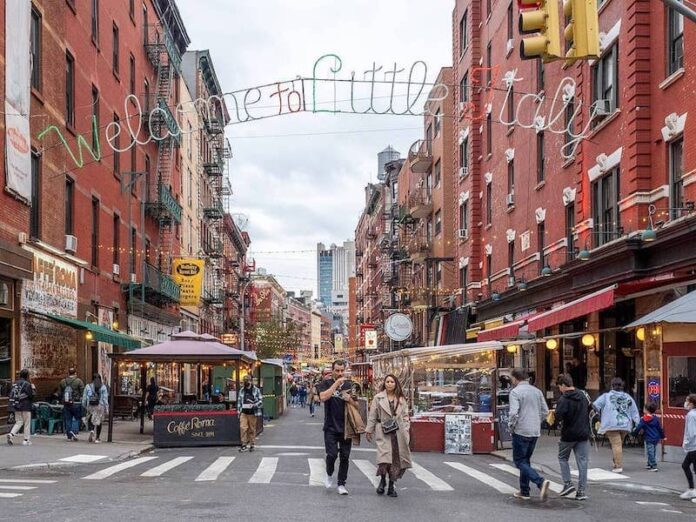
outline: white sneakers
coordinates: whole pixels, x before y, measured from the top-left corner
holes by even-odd
[[[613,468],[612,471],[614,473],[621,473],[623,472],[623,468]]]
[[[696,489],[689,489],[680,495],[681,500],[682,499],[687,500],[692,499],[696,499]]]
[[[31,441],[27,440],[24,440],[22,444],[25,446],[29,446],[32,445]]]
[[[89,436],[88,441],[91,443],[93,443],[95,439],[95,432],[96,431],[92,430],[89,432]]]
[[[348,492],[345,486],[341,485],[337,487],[337,490],[339,495],[348,495]]]
[[[333,481],[332,477],[327,475],[325,479],[325,485],[326,489],[331,489],[333,486]]]

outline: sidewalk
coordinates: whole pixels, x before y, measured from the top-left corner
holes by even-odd
[[[658,461],[659,472],[652,472],[645,469],[646,460],[643,448],[639,447],[624,447],[623,454],[623,474],[612,473],[612,455],[610,446],[607,440],[603,446],[599,443],[597,448],[593,445],[591,450],[588,476],[590,482],[616,485],[631,489],[665,493],[683,492],[687,487],[683,471],[679,464]],[[532,464],[546,474],[552,474],[560,477],[560,468],[557,456],[559,436],[543,434],[538,440],[532,460]],[[512,449],[506,449],[493,452],[493,455],[512,461]],[[569,461],[572,470],[577,470],[572,453]]]
[[[5,434],[0,440],[0,470],[15,469],[35,470],[59,468],[92,462],[106,462],[123,460],[150,450],[152,446],[152,425],[146,422],[144,435],[139,435],[139,421],[115,421],[114,428],[113,443],[107,443],[107,426],[104,426],[102,434],[102,444],[92,444],[88,442],[88,433],[82,431],[79,435],[79,442],[69,442],[64,434],[58,433],[51,435],[40,434],[32,435],[32,446],[22,446],[23,438],[21,434],[14,438],[14,445],[8,446]]]

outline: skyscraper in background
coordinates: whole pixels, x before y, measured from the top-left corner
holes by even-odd
[[[317,243],[317,293],[318,299],[328,308],[331,304],[331,296],[333,285],[333,250],[337,247],[331,244],[331,249],[327,250],[323,243]]]

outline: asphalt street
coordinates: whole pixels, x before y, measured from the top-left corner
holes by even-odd
[[[0,482],[0,519],[13,520],[144,520],[147,516],[163,520],[228,520],[237,519],[267,521],[291,518],[306,521],[325,521],[335,516],[357,520],[412,521],[429,520],[438,521],[467,519],[537,521],[615,521],[696,520],[696,505],[673,496],[628,484],[592,483],[589,489],[589,500],[585,502],[559,498],[554,492],[544,504],[537,497],[527,502],[513,499],[511,493],[518,488],[515,469],[506,461],[490,456],[469,456],[414,453],[415,466],[398,485],[399,498],[379,497],[374,492],[374,450],[365,442],[352,453],[348,484],[350,496],[340,496],[323,486],[323,457],[321,419],[309,417],[307,410],[296,409],[267,426],[256,452],[240,454],[235,447],[159,449],[122,462],[87,463],[55,471],[18,472],[2,471]],[[556,484],[560,478],[549,476]]]

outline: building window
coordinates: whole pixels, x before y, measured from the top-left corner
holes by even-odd
[[[143,109],[145,114],[149,113],[150,109],[150,91],[148,79],[144,80]]]
[[[684,205],[684,196],[683,175],[684,171],[683,158],[683,137],[669,143],[670,190],[670,219],[675,219],[681,216],[680,208]]]
[[[573,139],[574,133],[574,116],[575,110],[574,99],[571,99],[565,108],[565,127],[564,142],[567,146]],[[568,148],[565,148],[566,155],[570,152]]]
[[[41,170],[41,159],[38,153],[32,151],[31,158],[31,198],[30,221],[30,237],[36,239],[40,239],[41,196],[41,186],[40,182]]]
[[[135,0],[129,0],[129,14],[132,19],[136,18],[135,17]]]
[[[431,243],[433,235],[433,223],[432,219],[428,219],[426,227],[426,239],[429,245]]]
[[[113,170],[116,175],[120,175],[120,152],[116,149],[120,149],[120,133],[113,138],[114,143],[113,160]],[[113,121],[115,124],[119,124],[120,120],[117,114],[113,114]]]
[[[617,87],[618,67],[618,45],[615,44],[598,60],[592,68],[593,78],[593,103],[596,108],[597,113],[595,120],[599,121],[615,111],[618,107]]]
[[[575,208],[574,203],[570,202],[565,209],[565,227],[567,247],[567,254],[568,260],[573,260],[575,257],[574,234],[575,222]]]
[[[113,265],[120,265],[120,218],[118,215],[114,215],[113,220]]]
[[[441,160],[439,160],[435,163],[434,168],[434,187],[439,187],[441,182]]]
[[[492,267],[492,254],[487,254],[486,257],[486,276],[489,287],[491,285]]]
[[[94,44],[98,46],[99,40],[99,0],[91,0],[91,37]]]
[[[129,72],[130,78],[129,84],[130,94],[135,95],[136,89],[136,68],[135,57],[130,53],[129,60]]]
[[[97,269],[99,265],[99,220],[100,204],[98,198],[92,198],[92,229],[91,238],[92,242],[91,249],[91,265]]]
[[[507,10],[507,37],[509,41],[514,39],[513,11],[513,7],[512,3],[510,3]]]
[[[464,266],[459,269],[459,285],[462,290],[464,290],[463,296],[464,296],[463,300],[466,301],[466,290],[468,282],[468,267]]]
[[[432,172],[428,172],[426,176],[426,193],[428,197],[430,197],[432,193],[433,183],[433,176]]]
[[[71,178],[66,178],[65,193],[65,235],[74,235],[74,182]]]
[[[507,117],[508,123],[513,129],[512,125],[514,124],[516,108],[515,106],[514,87],[515,86],[511,85],[508,95],[507,104]]]
[[[440,234],[442,229],[441,217],[441,210],[438,210],[435,214],[435,236],[439,235]]]
[[[193,231],[193,222],[191,217],[189,217],[188,220],[188,250],[189,254],[193,253],[192,245]]]
[[[193,176],[190,168],[187,169],[188,175],[188,188],[187,192],[188,192],[187,196],[188,196],[187,200],[189,208],[190,207],[192,207],[193,191]]]
[[[515,177],[514,160],[507,163],[507,189],[508,195],[514,194],[515,181]]]
[[[130,250],[130,274],[136,274],[137,252],[136,248],[137,246],[137,232],[135,227],[131,227]]]
[[[148,41],[149,21],[148,10],[145,4],[143,4],[143,38],[144,45],[148,45]]]
[[[468,201],[464,201],[459,207],[459,217],[460,229],[464,230],[468,230]]]
[[[460,55],[463,55],[467,47],[467,43],[468,37],[467,33],[468,29],[468,10],[466,10],[460,20],[459,27],[459,37]]]
[[[460,85],[460,102],[467,102],[469,99],[469,75],[467,71],[462,78]]]
[[[440,108],[438,108],[434,116],[434,131],[436,139],[440,134],[441,130],[441,122],[442,116]]]
[[[113,48],[112,57],[112,65],[113,71],[117,76],[119,73],[119,30],[118,26],[114,23],[112,30],[112,44]]]
[[[493,212],[492,205],[492,182],[486,185],[486,224],[488,225],[492,224],[492,216]]]
[[[459,156],[460,167],[464,167],[468,168],[468,138],[465,138],[459,145]]]
[[[537,135],[537,182],[540,183],[545,180],[545,169],[544,132],[538,132]]]
[[[75,120],[75,64],[73,56],[68,52],[66,52],[66,124],[70,126],[74,126]]]
[[[510,276],[514,276],[515,249],[515,241],[508,241],[508,265]]]
[[[442,263],[440,260],[436,265],[436,285],[439,289],[440,288],[442,283]]]
[[[668,357],[668,374],[669,384],[665,383],[666,390],[669,390],[669,406],[673,408],[681,408],[690,393],[696,389],[696,357],[692,356],[682,356],[678,357]]]
[[[41,65],[42,19],[40,14],[36,10],[32,9],[31,14],[31,50],[31,87],[39,91],[41,90]]]
[[[187,122],[188,126],[187,145],[188,152],[188,156],[189,160],[192,160],[193,144],[193,131],[192,126],[190,122]]]
[[[491,86],[492,78],[492,44],[490,41],[487,46],[486,53],[486,69],[487,67],[486,74],[486,86],[489,87]]]
[[[426,141],[427,153],[430,154],[432,153],[432,148],[433,130],[432,125],[428,125],[427,129],[426,130]]]
[[[92,148],[96,149],[98,144],[99,136],[98,136],[100,124],[99,119],[100,112],[99,109],[99,103],[100,99],[99,92],[96,86],[92,85]]]
[[[492,14],[492,1],[490,0],[486,0],[486,13],[487,17],[490,17]]]
[[[619,196],[619,168],[616,167],[592,184],[593,217],[595,230],[595,235],[597,239],[596,245],[599,246],[608,242],[617,237],[620,225],[619,220],[619,210],[618,206]]]
[[[538,93],[544,90],[544,79],[545,73],[544,75],[545,70],[543,61],[540,59],[536,61],[536,69],[537,89],[537,93]]]
[[[668,18],[668,74],[672,74],[683,67],[684,43],[684,16],[671,8],[667,8]]]
[[[492,116],[489,112],[486,118],[486,132],[487,136],[486,141],[487,141],[486,145],[486,149],[487,154],[492,154],[492,144],[493,140],[492,125]]]
[[[151,163],[149,155],[146,154],[144,163],[145,171],[145,175],[146,199],[152,198],[152,182]]]
[[[545,224],[546,223],[542,222],[537,225],[537,248],[539,255],[539,274],[542,270],[546,265],[545,254],[544,255],[545,243]]]

